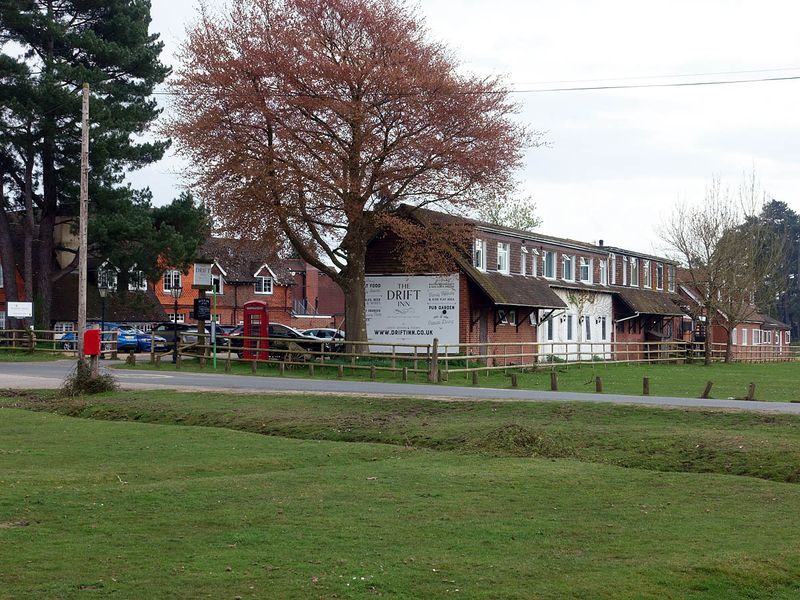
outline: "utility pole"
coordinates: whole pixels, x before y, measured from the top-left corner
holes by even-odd
[[[79,274],[78,296],[77,335],[78,365],[84,364],[84,334],[86,330],[87,269],[88,203],[88,188],[89,126],[89,84],[84,82],[82,93],[82,126],[80,180],[79,213],[79,262],[78,266]]]

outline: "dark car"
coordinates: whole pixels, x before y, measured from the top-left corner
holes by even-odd
[[[193,325],[181,323],[174,324],[170,322],[158,323],[153,328],[155,334],[165,339],[165,345],[168,349],[172,349],[174,345],[176,328],[181,342],[186,343],[192,343],[196,341],[197,326]]]
[[[328,341],[325,345],[325,350],[332,352],[343,352],[345,348],[344,342],[345,340],[345,332],[339,329],[329,328],[312,328],[301,331],[303,334],[311,336]]]
[[[277,323],[269,323],[267,335],[270,348],[277,350],[274,357],[284,360],[294,360],[311,357],[309,351],[321,351],[324,345],[324,340],[303,333],[291,327]],[[244,335],[244,327],[239,325],[229,337],[231,349],[241,358],[244,350],[244,339],[240,336]],[[259,337],[257,334],[251,337]]]

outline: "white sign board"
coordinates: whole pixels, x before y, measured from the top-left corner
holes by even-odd
[[[459,341],[459,274],[447,275],[417,276],[366,276],[365,303],[368,341],[374,344],[431,344],[434,337],[438,338],[440,344],[458,345]],[[391,351],[391,347],[374,345],[371,350],[377,352]],[[412,347],[397,347],[396,352],[414,352]]]
[[[194,268],[193,285],[200,286],[212,286],[212,272],[213,264],[195,263]]]
[[[33,317],[33,302],[7,302],[7,316],[11,318],[29,318]]]

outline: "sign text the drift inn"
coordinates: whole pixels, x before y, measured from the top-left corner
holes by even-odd
[[[459,275],[367,276],[365,287],[365,303],[368,339],[372,343],[429,345],[437,337],[441,344],[459,344]],[[390,351],[388,347],[375,345],[371,351]],[[413,348],[397,347],[397,352],[413,352]]]

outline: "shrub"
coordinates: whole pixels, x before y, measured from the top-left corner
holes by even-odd
[[[117,383],[113,376],[109,373],[101,373],[94,377],[92,375],[91,368],[87,362],[78,362],[77,366],[68,374],[60,390],[63,395],[71,397],[83,395],[89,395],[114,391],[118,388]]]

